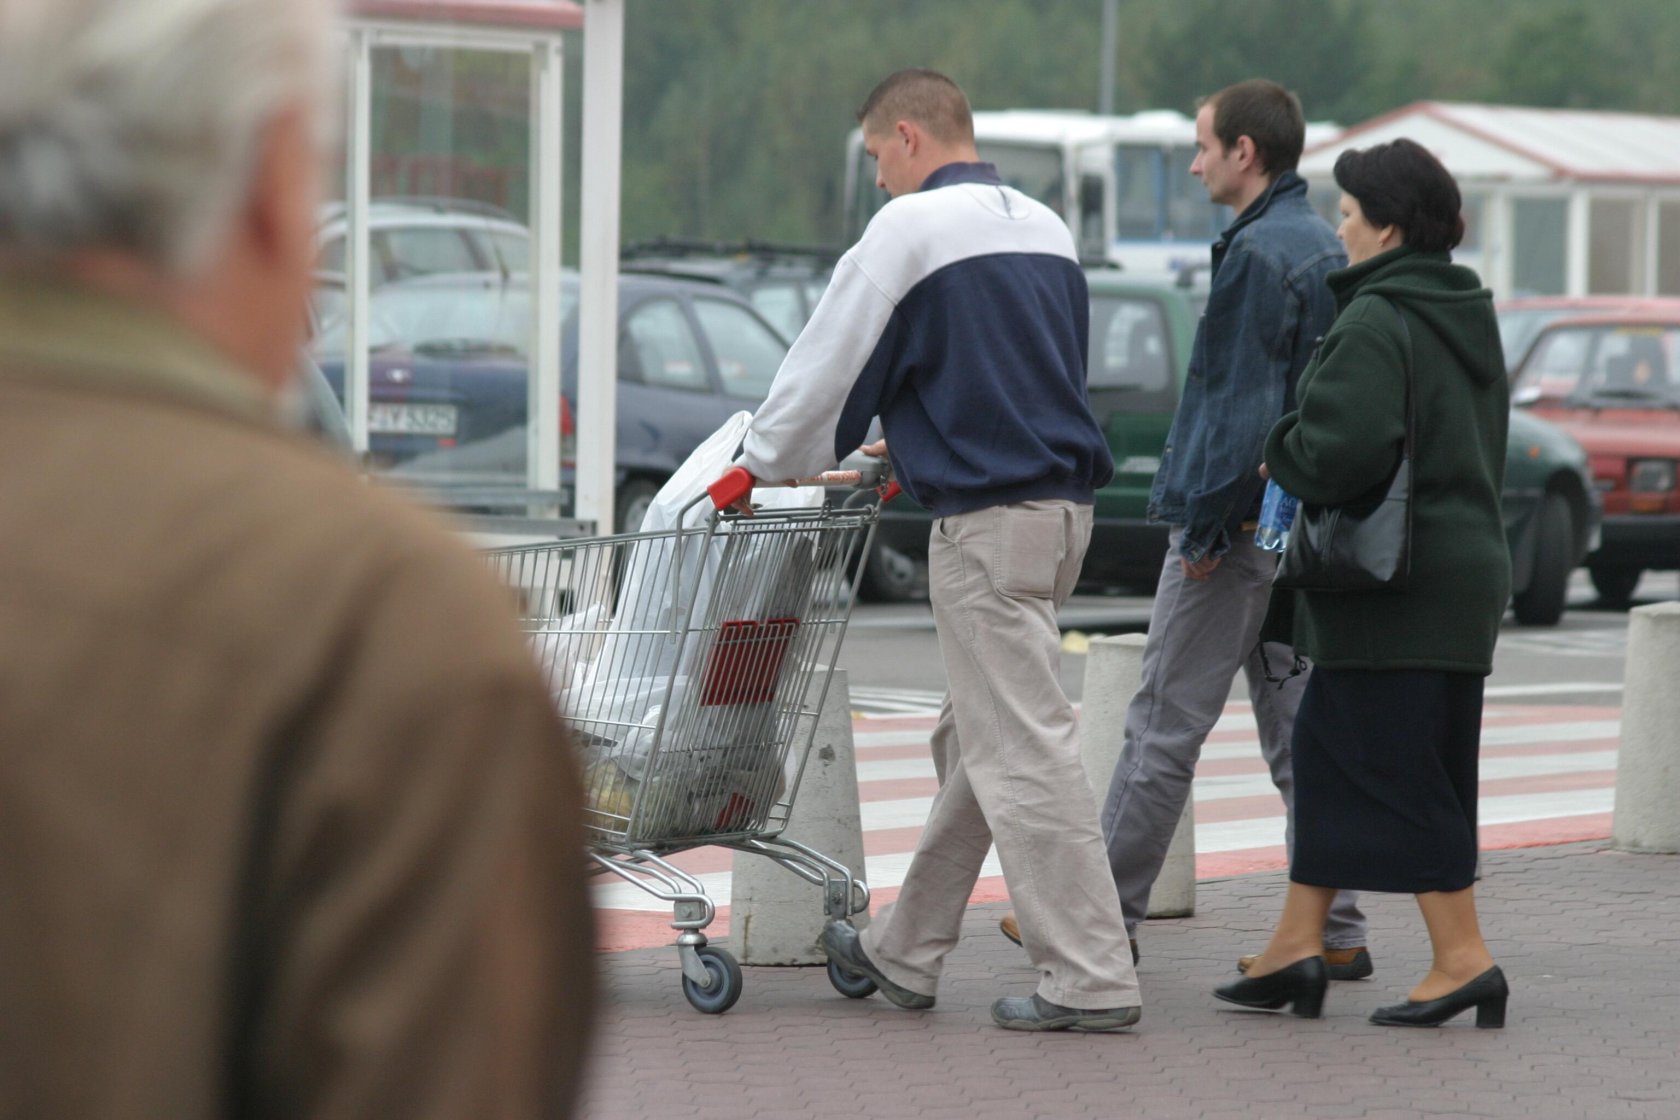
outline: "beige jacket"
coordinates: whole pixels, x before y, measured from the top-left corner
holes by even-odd
[[[253,382],[164,318],[65,285],[0,280],[0,1118],[188,1120],[213,1117],[521,1118],[566,1115],[572,1104],[593,991],[577,783],[557,717],[510,616],[509,602],[474,556],[421,514],[363,484],[337,460],[278,430]]]

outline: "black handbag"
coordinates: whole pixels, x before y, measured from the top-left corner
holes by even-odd
[[[1274,578],[1274,586],[1296,590],[1335,591],[1404,590],[1409,574],[1411,554],[1411,502],[1415,415],[1412,339],[1404,314],[1385,298],[1399,319],[1403,339],[1406,386],[1406,429],[1400,460],[1385,487],[1368,497],[1337,506],[1319,506],[1301,502]]]

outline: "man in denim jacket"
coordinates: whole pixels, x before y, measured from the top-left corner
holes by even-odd
[[[1212,289],[1194,344],[1188,378],[1151,495],[1150,518],[1170,524],[1170,547],[1156,593],[1139,687],[1128,711],[1122,748],[1101,821],[1129,935],[1134,938],[1185,802],[1203,742],[1219,718],[1239,667],[1246,675],[1265,759],[1286,806],[1293,804],[1289,741],[1305,675],[1292,676],[1281,687],[1267,683],[1267,659],[1259,638],[1277,555],[1257,548],[1253,536],[1263,485],[1258,470],[1267,433],[1293,403],[1294,383],[1335,314],[1325,275],[1347,263],[1333,230],[1308,206],[1306,182],[1294,172],[1303,145],[1304,121],[1297,97],[1276,83],[1251,79],[1215,93],[1200,106],[1196,120],[1198,155],[1190,171],[1202,179],[1211,199],[1240,215],[1212,248]],[[1325,930],[1333,975],[1349,978],[1370,974],[1363,918],[1352,895],[1341,894]],[[1287,669],[1293,656],[1287,647],[1273,646],[1270,665]]]

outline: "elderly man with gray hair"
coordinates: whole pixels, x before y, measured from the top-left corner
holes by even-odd
[[[276,403],[295,367],[312,268],[316,180],[330,116],[332,7],[325,0],[0,0],[0,562],[0,1117],[297,1117],[512,1118],[565,1116],[573,1107],[594,990],[577,787],[562,727],[499,590],[467,547],[278,424]]]

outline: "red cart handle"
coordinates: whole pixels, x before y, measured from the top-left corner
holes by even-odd
[[[707,487],[707,492],[717,509],[721,510],[731,506],[750,494],[754,485],[754,477],[744,468],[737,466],[729,468],[721,478]]]
[[[721,478],[707,487],[707,492],[716,508],[721,510],[733,505],[751,492],[755,483],[754,477],[744,467],[730,467]],[[791,486],[860,486],[863,480],[862,472],[855,470],[835,470],[783,484]],[[882,503],[890,501],[903,491],[894,479],[875,488]]]

